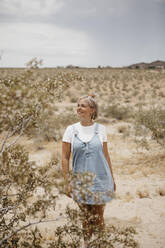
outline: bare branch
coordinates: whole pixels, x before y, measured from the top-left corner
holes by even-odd
[[[13,131],[11,133],[8,138],[12,137],[19,129],[19,126],[15,127]]]
[[[9,137],[9,136],[11,129],[11,127],[8,131],[6,136],[2,144],[0,152],[0,156],[2,154],[6,143]]]
[[[3,195],[3,198],[1,199],[8,197],[18,196],[20,194],[18,193],[16,194],[9,194]]]
[[[29,226],[36,225],[42,223],[54,222],[60,220],[58,219],[65,218],[61,216],[53,220],[49,220],[41,221],[41,220],[36,222],[30,223],[24,226],[23,226],[15,231],[11,234],[6,237],[0,241],[0,245],[4,243],[5,241],[9,240],[12,236],[21,231],[29,227]]]
[[[7,148],[7,149],[11,146],[15,144],[22,135],[27,127],[29,122],[30,122],[30,121],[32,117],[31,116],[26,120],[23,119],[22,125],[20,133],[13,142],[8,145]]]
[[[19,135],[18,135],[14,141],[7,146],[7,149],[11,146],[15,144],[17,142],[24,132],[26,128],[27,128],[30,121],[32,117],[30,116],[29,118],[25,120],[24,118],[22,121],[21,130]],[[1,155],[3,153],[7,140],[15,134],[18,129],[19,131],[19,126],[17,127],[11,132],[11,128],[10,127],[5,138],[1,147],[0,154]]]
[[[11,207],[1,208],[0,207],[0,212],[3,212],[6,211],[4,212],[8,211],[7,212],[11,210],[16,208],[18,206],[12,206],[14,207],[9,206]]]

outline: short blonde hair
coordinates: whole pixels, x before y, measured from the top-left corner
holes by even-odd
[[[92,120],[95,120],[98,116],[98,105],[95,97],[97,96],[94,94],[88,94],[90,95],[85,95],[79,98],[78,101],[83,99],[87,101],[90,107],[90,108],[94,108],[94,112],[91,117]]]

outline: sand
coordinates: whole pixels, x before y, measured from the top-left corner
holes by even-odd
[[[163,156],[163,150],[154,143],[153,147],[148,151],[137,148],[132,138],[128,137],[124,139],[121,134],[117,133],[117,127],[112,125],[107,126],[109,141],[109,149],[113,167],[114,175],[117,187],[115,199],[106,205],[105,212],[105,222],[108,226],[112,224],[120,227],[127,227],[131,226],[135,228],[137,232],[135,238],[138,242],[141,248],[165,248],[165,182],[164,178],[165,174],[165,157],[160,162],[160,167],[155,159],[155,164],[151,165],[153,153],[153,148],[154,150],[155,158]],[[40,225],[40,230],[46,235],[45,239],[53,239],[53,232],[56,227],[65,223],[65,212],[66,206],[77,207],[73,200],[62,194],[57,201],[56,211],[50,211],[48,217],[53,219],[57,219],[57,221],[52,223],[47,223]],[[34,161],[39,165],[51,159],[51,154],[55,146],[55,142],[45,144],[43,150],[35,151],[31,152],[30,159]],[[60,144],[58,144],[58,149],[60,149]],[[59,216],[61,212],[63,215]],[[146,157],[149,158],[147,161]]]

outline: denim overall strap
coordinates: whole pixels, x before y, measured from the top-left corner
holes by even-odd
[[[72,153],[75,151],[73,151],[73,147],[74,145],[73,146],[75,138],[76,137],[78,136],[78,132],[76,128],[75,129],[75,125],[72,126],[73,130],[73,135],[74,135],[72,140],[73,142],[71,149]]]
[[[78,131],[76,129],[74,125],[72,126],[73,128],[73,132],[74,136],[77,136],[78,135]]]
[[[99,133],[98,128],[99,128],[99,124],[97,123],[95,123],[95,130],[94,130],[96,135],[97,134]]]

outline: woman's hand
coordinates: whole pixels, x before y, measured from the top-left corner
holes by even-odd
[[[114,180],[114,193],[116,190],[116,184]]]

